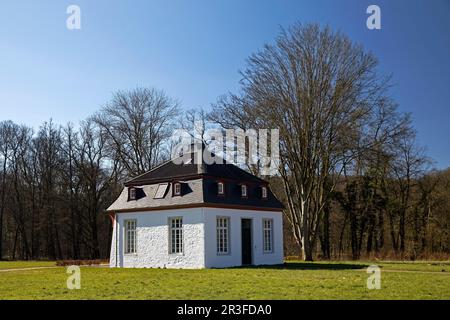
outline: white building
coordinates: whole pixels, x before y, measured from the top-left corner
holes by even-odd
[[[171,160],[160,166],[127,182],[120,196],[107,210],[113,219],[113,232],[110,262],[110,267],[189,268],[215,268],[246,265],[267,265],[283,263],[283,247],[282,204],[278,201],[270,190],[267,182],[231,164],[176,164]]]

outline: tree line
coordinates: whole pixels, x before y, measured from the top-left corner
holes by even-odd
[[[432,171],[432,162],[416,141],[416,134],[409,115],[399,111],[397,104],[389,95],[390,79],[378,74],[377,59],[343,34],[315,25],[296,24],[281,32],[275,41],[249,57],[243,71],[240,91],[220,96],[209,112],[201,111],[180,112],[180,104],[159,89],[145,88],[117,92],[100,110],[79,124],[57,125],[50,120],[37,129],[7,121],[0,122],[0,259],[96,259],[109,257],[111,222],[103,212],[118,196],[126,179],[145,172],[171,157],[171,135],[175,129],[191,127],[194,120],[208,121],[222,128],[257,129],[279,128],[280,144],[280,164],[278,174],[269,178],[273,190],[285,205],[284,217],[285,251],[287,255],[301,255],[305,260],[338,258],[389,257],[415,259],[434,256],[445,257],[450,253],[450,171]],[[247,170],[259,175],[262,164],[249,166]]]
[[[163,92],[155,89],[140,88],[130,91],[120,91],[98,112],[81,123],[75,128],[74,124],[56,125],[51,121],[44,123],[35,133],[32,128],[9,121],[0,122],[0,257],[10,259],[90,259],[107,258],[109,254],[111,231],[111,223],[104,211],[117,197],[122,189],[124,180],[149,170],[170,157],[168,147],[165,143],[170,135],[178,104]]]
[[[315,25],[296,24],[281,32],[273,44],[268,44],[248,58],[246,66],[242,72],[241,87],[238,93],[230,93],[220,98],[214,106],[210,118],[225,127],[254,128],[278,128],[280,137],[280,162],[277,193],[286,205],[285,218],[289,237],[296,246],[286,246],[288,253],[293,248],[300,248],[300,254],[306,260],[311,260],[318,255],[327,259],[336,257],[389,256],[414,259],[431,253],[448,254],[450,247],[449,229],[450,213],[448,202],[448,172],[432,172],[432,162],[417,143],[410,115],[399,111],[397,103],[389,96],[390,78],[379,74],[377,58],[341,33]]]

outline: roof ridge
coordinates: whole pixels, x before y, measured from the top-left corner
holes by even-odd
[[[125,185],[129,185],[146,183],[155,180],[169,179],[177,177],[190,176],[194,175],[203,176],[228,177],[234,179],[246,181],[246,180],[265,184],[269,183],[267,181],[248,171],[242,168],[232,160],[229,162],[227,158],[212,151],[208,150],[213,158],[211,158],[212,162],[206,161],[202,156],[199,160],[199,150],[195,150],[186,154],[177,156],[166,161],[146,172],[130,179],[125,182]],[[191,160],[187,163],[184,162],[184,158],[188,155]],[[175,164],[181,164],[180,168],[176,168]],[[180,163],[176,160],[180,160],[183,162]]]
[[[248,176],[250,176],[255,177],[263,182],[266,182],[267,184],[267,181],[247,171],[243,169],[237,165],[235,164],[230,164],[232,165],[242,172]]]
[[[151,169],[150,170],[136,176],[126,181],[125,180],[125,185],[126,184],[133,181],[134,180],[139,178],[158,169],[166,165],[174,160],[178,158],[180,158],[180,155],[179,157],[167,160],[164,162]]]

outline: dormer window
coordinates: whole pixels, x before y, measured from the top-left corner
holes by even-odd
[[[180,196],[181,194],[181,183],[177,182],[175,182],[173,186],[174,190],[173,188],[173,195],[176,196]]]
[[[169,186],[169,183],[161,183],[163,184],[159,184],[154,196],[154,199],[163,199],[166,194],[166,192]]]
[[[243,184],[242,186],[241,184],[241,196],[244,198],[246,198],[248,195],[247,185]]]
[[[218,195],[224,195],[225,193],[225,187],[223,182],[219,182],[217,183],[218,189]]]
[[[129,190],[129,200],[136,200],[136,188],[132,187],[130,187]]]
[[[268,195],[268,191],[266,186],[262,186],[261,189],[261,194],[263,199],[267,199]]]

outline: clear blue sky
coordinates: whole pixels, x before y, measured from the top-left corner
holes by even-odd
[[[428,154],[435,159],[439,168],[450,167],[450,0],[383,1],[375,0],[322,1],[252,0],[136,0],[132,1],[90,0],[44,0],[40,1],[2,0],[0,4],[0,120],[8,119],[38,127],[43,121],[53,118],[55,122],[63,124],[69,121],[76,123],[90,115],[109,99],[115,90],[133,88],[137,86],[152,86],[162,89],[179,100],[184,108],[202,107],[209,108],[219,95],[238,88],[239,75],[238,70],[244,67],[246,57],[267,42],[272,42],[281,25],[285,27],[295,22],[316,22],[339,29],[379,57],[381,73],[393,74],[394,86],[391,91],[403,110],[412,113],[421,144],[427,147]],[[82,29],[78,31],[66,30],[66,7],[71,4],[80,5],[82,13]],[[366,7],[371,4],[380,5],[382,14],[382,30],[369,31],[366,27]]]

